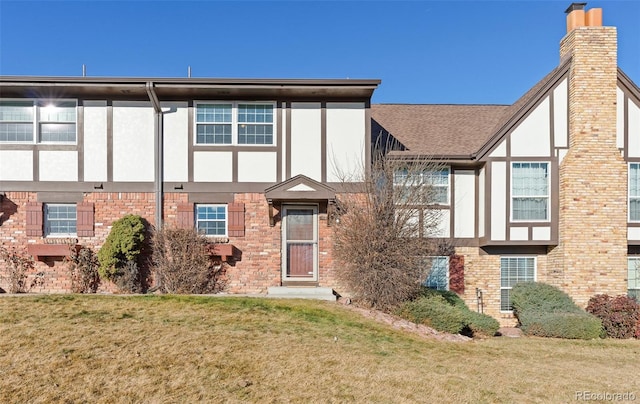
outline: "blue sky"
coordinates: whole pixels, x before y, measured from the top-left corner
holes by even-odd
[[[167,77],[186,77],[190,65],[193,77],[240,78],[380,78],[383,82],[374,95],[374,103],[511,104],[559,63],[559,42],[566,32],[565,11],[571,1],[426,1],[135,1],[18,1],[0,0],[0,75],[79,76],[85,63],[88,76]],[[587,8],[602,7],[604,25],[618,27],[618,64],[636,83],[640,85],[640,0],[610,1],[589,1]]]

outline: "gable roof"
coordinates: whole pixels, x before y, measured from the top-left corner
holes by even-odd
[[[420,155],[450,159],[475,160],[483,156],[509,132],[555,85],[568,70],[570,60],[569,58],[538,82],[512,105],[444,105],[376,104],[371,107],[371,115],[376,124],[402,144],[405,148],[391,153],[397,155]]]
[[[335,200],[335,190],[328,186],[301,174],[299,174],[289,179],[265,189],[265,197],[270,203],[275,200]]]

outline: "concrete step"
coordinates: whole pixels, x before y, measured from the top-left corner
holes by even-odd
[[[280,298],[291,298],[312,299],[321,300],[336,301],[337,297],[334,293],[333,289],[328,287],[302,287],[281,286],[277,287],[269,287],[267,293],[267,297]]]

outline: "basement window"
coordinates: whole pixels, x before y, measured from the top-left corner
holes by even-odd
[[[75,204],[45,204],[44,208],[45,212],[45,237],[75,237],[77,234],[77,212]]]

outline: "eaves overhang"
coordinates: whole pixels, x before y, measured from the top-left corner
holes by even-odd
[[[12,97],[39,97],[43,98],[66,97],[104,97],[118,99],[147,99],[147,85],[152,85],[160,100],[245,98],[256,99],[276,99],[281,98],[307,100],[369,100],[381,81],[376,79],[236,79],[180,78],[121,78],[99,77],[44,77],[22,76],[0,76],[0,96],[7,98]]]

